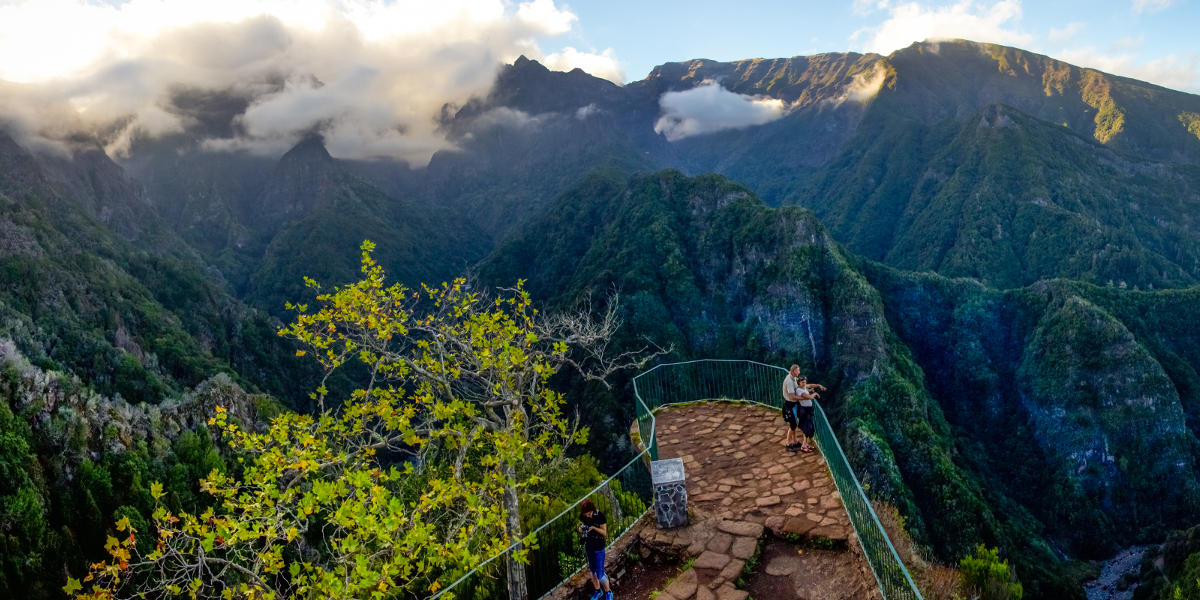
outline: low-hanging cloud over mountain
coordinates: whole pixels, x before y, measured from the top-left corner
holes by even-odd
[[[450,146],[437,127],[443,106],[486,93],[500,65],[522,55],[543,57],[537,41],[568,33],[577,17],[551,0],[532,0],[514,5],[500,0],[458,0],[441,2],[362,0],[211,0],[201,3],[135,0],[111,6],[83,0],[37,0],[0,6],[0,126],[43,148],[62,148],[72,140],[97,139],[113,154],[122,154],[137,139],[187,131],[206,148],[279,154],[307,133],[321,132],[332,155],[349,158],[392,157],[423,165],[435,151]],[[621,75],[610,49],[597,55],[572,49],[551,55],[557,68],[580,67],[610,77]]]
[[[654,131],[665,136],[669,142],[690,136],[715,132],[722,130],[759,125],[778,119],[786,114],[786,104],[780,99],[743,95],[728,90],[715,82],[708,81],[690,90],[666,92],[658,100],[663,113],[654,125]]]

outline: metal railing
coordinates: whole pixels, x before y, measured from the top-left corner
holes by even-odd
[[[643,439],[649,437],[652,441],[647,447],[653,460],[658,458],[658,447],[653,435],[653,410],[665,405],[697,400],[725,400],[742,401],[782,409],[782,383],[787,370],[780,367],[744,360],[705,359],[659,365],[635,377],[633,381],[638,404],[639,431]],[[887,535],[847,460],[820,403],[814,401],[815,442],[823,455],[872,571],[886,600],[921,600],[922,596]],[[648,405],[649,420],[643,425],[642,405]]]
[[[528,534],[524,543],[528,550],[526,570],[530,598],[544,597],[587,566],[575,533],[579,504],[588,497],[607,515],[610,547],[650,510],[653,495],[648,463],[659,458],[654,411],[662,406],[704,400],[742,401],[777,408],[782,408],[781,383],[786,369],[753,361],[709,359],[658,365],[634,377],[636,438],[641,450],[611,477]],[[815,437],[885,600],[921,600],[922,597],[875,514],[844,455],[822,408],[814,402]],[[483,600],[505,596],[504,566],[508,554],[518,547],[516,543],[450,583],[431,598]]]

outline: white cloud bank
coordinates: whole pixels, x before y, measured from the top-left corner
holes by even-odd
[[[709,81],[689,90],[664,93],[659,101],[663,113],[655,124],[654,131],[665,136],[668,141],[674,141],[690,136],[715,132],[721,130],[759,125],[778,119],[786,114],[786,106],[782,100],[737,94],[722,87],[717,83]]]
[[[550,70],[569,71],[575,68],[580,68],[593,76],[603,78],[619,85],[625,84],[625,75],[616,58],[613,49],[609,48],[598,54],[582,52],[573,47],[567,46],[562,51],[546,55],[541,62]]]
[[[1055,54],[1056,58],[1081,67],[1087,67],[1114,74],[1142,80],[1173,89],[1196,93],[1200,92],[1200,53],[1193,53],[1186,55],[1171,54],[1147,61],[1140,60],[1128,53],[1112,53],[1101,51],[1093,47],[1064,49]]]
[[[1017,0],[1004,0],[990,4],[962,0],[947,6],[927,7],[915,2],[892,5],[880,5],[888,10],[889,18],[878,26],[857,30],[850,39],[855,42],[862,40],[861,46],[865,51],[885,54],[923,40],[959,38],[1028,48],[1034,37],[1015,28],[1021,17],[1021,3]]]
[[[448,143],[437,130],[436,118],[445,102],[461,102],[490,88],[497,67],[523,54],[541,60],[538,41],[570,32],[577,16],[550,0],[532,0],[515,5],[501,0],[207,0],[200,2],[133,0],[116,5],[83,0],[19,0],[0,7],[0,123],[30,142],[51,146],[82,132],[100,137],[114,154],[125,150],[134,136],[154,136],[193,128],[198,118],[172,101],[182,93],[198,96],[221,94],[250,103],[234,123],[233,134],[205,140],[206,147],[280,154],[306,133],[319,129],[333,155],[350,158],[393,157],[420,164]],[[603,77],[622,77],[611,49],[597,55],[569,48],[543,59],[559,70],[579,67]]]

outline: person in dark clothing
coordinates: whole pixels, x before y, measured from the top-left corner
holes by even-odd
[[[814,437],[814,411],[813,400],[821,396],[815,390],[826,391],[826,387],[819,384],[810,384],[804,375],[798,375],[796,379],[798,395],[800,399],[798,403],[799,411],[797,420],[802,438],[800,446],[800,451],[807,453],[815,452]]]
[[[584,547],[592,582],[595,590],[590,600],[609,600],[613,599],[608,577],[604,570],[606,539],[607,535],[606,526],[606,519],[603,513],[597,509],[591,499],[585,499],[580,505],[581,510],[579,531],[583,539]]]

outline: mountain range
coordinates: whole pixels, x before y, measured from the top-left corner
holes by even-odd
[[[313,130],[281,157],[206,150],[202,140],[213,131],[235,131],[248,103],[221,91],[173,97],[168,108],[195,125],[185,132],[135,140],[128,155],[112,160],[94,140],[75,140],[67,154],[33,152],[12,133],[0,133],[0,333],[36,370],[63,372],[106,398],[152,406],[220,380],[303,411],[317,373],[275,334],[288,302],[306,301],[305,275],[329,286],[357,278],[359,241],[370,238],[390,275],[409,284],[441,281],[469,271],[483,284],[506,285],[521,277],[538,303],[562,308],[617,288],[625,324],[618,343],[672,345],[676,358],[714,356],[798,363],[832,389],[825,401],[852,462],[873,498],[898,506],[915,538],[939,560],[952,563],[980,542],[1004,549],[1033,598],[1080,598],[1088,563],[1130,545],[1155,542],[1200,520],[1200,329],[1192,322],[1200,307],[1200,97],[1076,66],[1014,48],[958,40],[918,43],[887,56],[851,53],[723,62],[700,60],[659,65],[645,79],[620,86],[578,70],[558,73],[524,57],[501,68],[488,94],[443,108],[438,122],[450,146],[425,165],[334,158]],[[61,571],[63,539],[82,525],[53,501],[54,487],[45,476],[41,487],[0,483],[0,499],[40,495],[48,527],[4,538],[9,549],[44,548],[38,566],[5,564],[0,593],[34,593],[22,580]],[[592,453],[610,462],[621,458],[633,406],[618,393],[575,404],[593,427]],[[40,434],[32,386],[8,386],[10,418],[0,418],[44,472],[52,472],[56,442]],[[118,494],[94,506],[104,518],[145,500]],[[747,117],[713,125],[717,111]]]

